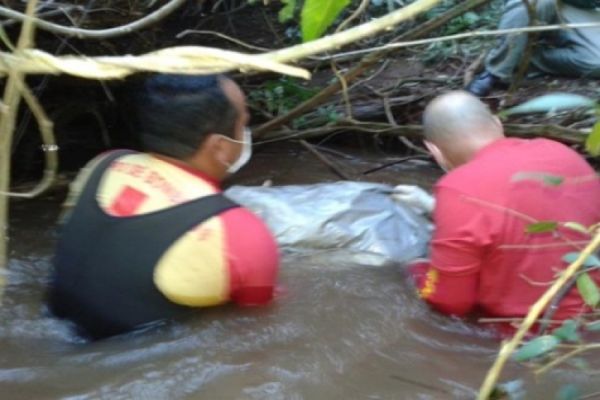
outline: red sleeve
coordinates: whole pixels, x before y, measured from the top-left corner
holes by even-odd
[[[247,306],[255,306],[267,304],[273,299],[274,289],[277,279],[279,264],[279,258],[277,246],[275,241],[265,224],[256,215],[241,207],[227,211],[222,215],[225,227],[230,276],[230,299],[238,305]]]
[[[472,275],[460,276],[455,276],[446,274],[434,267],[428,261],[425,263],[421,263],[410,266],[409,272],[416,285],[419,296],[422,298],[435,309],[443,313],[452,315],[463,316],[471,311],[476,302],[477,284],[476,276]]]
[[[448,188],[438,187],[436,191],[436,206],[433,217],[436,226],[431,244],[431,264],[413,273],[416,279],[417,287],[422,298],[438,310],[444,313],[463,316],[468,313],[476,305],[477,301],[479,274],[486,247],[489,243],[490,222],[482,209],[481,205],[467,199],[459,192]]]

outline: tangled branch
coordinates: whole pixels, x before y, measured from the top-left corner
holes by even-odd
[[[107,39],[125,35],[145,28],[159,21],[169,15],[185,3],[186,0],[172,0],[160,8],[136,21],[117,27],[97,30],[72,27],[67,27],[62,25],[49,22],[42,19],[30,17],[24,14],[5,7],[0,7],[0,16],[13,19],[24,22],[28,19],[32,19],[37,28],[61,35],[70,36],[85,39]]]

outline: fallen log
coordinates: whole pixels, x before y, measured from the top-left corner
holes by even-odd
[[[321,137],[338,133],[351,133],[406,137],[410,139],[421,139],[422,125],[413,124],[411,125],[393,125],[388,123],[372,122],[365,122],[353,120],[344,120],[334,124],[297,131],[283,130],[285,131],[275,131],[263,136],[256,144],[287,140],[292,140],[307,139]],[[583,145],[586,138],[585,132],[556,125],[548,124],[505,124],[504,129],[507,136],[527,138],[543,137],[555,140],[570,145]]]

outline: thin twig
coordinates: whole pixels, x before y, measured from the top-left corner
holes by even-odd
[[[370,3],[370,0],[362,0],[361,3],[357,9],[345,20],[338,26],[335,32],[339,32],[344,30],[353,20],[357,18],[362,14],[364,13]]]
[[[596,28],[600,27],[600,22],[591,22],[587,23],[580,23],[562,24],[544,25],[532,27],[474,31],[470,32],[425,39],[408,41],[396,43],[391,43],[386,45],[346,52],[337,53],[329,56],[326,59],[347,57],[350,56],[391,50],[401,48],[447,41],[478,37],[495,36],[518,33],[551,31],[569,29],[575,29]]]
[[[487,318],[480,318],[476,321],[479,323],[520,323],[524,321],[524,318],[513,318],[507,317],[489,318],[485,317]],[[560,323],[564,321],[552,320],[544,320],[538,319],[538,322],[545,321],[543,322],[554,323]]]
[[[347,180],[352,180],[345,172],[341,170],[326,157],[317,150],[307,142],[304,140],[300,140],[301,145],[304,147],[319,160],[326,165],[337,175],[341,178]]]
[[[213,31],[207,30],[199,30],[187,29],[174,36],[179,39],[192,34],[205,35],[211,35],[219,37],[223,39],[239,45],[245,48],[253,50],[264,51],[272,51],[272,49],[256,46],[243,41],[221,33]]]
[[[136,21],[117,27],[97,30],[68,27],[62,25],[49,22],[35,17],[33,21],[39,29],[62,35],[71,36],[83,39],[107,39],[125,35],[142,29],[154,24],[167,16],[184,4],[187,0],[172,0],[153,12]],[[5,7],[0,7],[0,15],[4,17],[21,21],[25,21],[28,17],[24,14]]]
[[[534,373],[537,375],[541,375],[550,369],[558,365],[572,357],[578,354],[589,350],[593,350],[600,349],[600,344],[589,344],[587,345],[581,345],[573,350],[558,357],[547,364],[535,370]]]
[[[429,158],[429,156],[421,155],[412,155],[414,156],[409,156],[400,158],[398,159],[381,165],[367,170],[362,172],[362,175],[367,175],[378,171],[389,167],[395,165],[409,161],[417,159],[425,159]]]
[[[332,60],[331,64],[331,68],[337,78],[340,82],[342,86],[342,96],[344,101],[346,113],[346,118],[353,119],[352,110],[352,106],[349,95],[348,90],[348,86],[344,76],[340,73],[334,62]]]
[[[44,153],[45,161],[45,166],[42,179],[36,184],[34,188],[26,192],[5,192],[0,190],[0,196],[5,196],[30,199],[38,196],[52,186],[58,170],[58,149],[53,130],[53,124],[46,114],[39,102],[25,83],[21,81],[17,81],[18,88],[20,92],[30,109],[36,119],[42,140],[42,149]]]
[[[387,118],[389,123],[394,126],[398,126],[397,122],[396,122],[392,112],[389,97],[383,95],[382,99],[384,107],[385,114]],[[412,143],[407,138],[400,136],[399,139],[407,148],[411,149],[417,153],[429,156],[429,153],[423,149],[420,148]]]

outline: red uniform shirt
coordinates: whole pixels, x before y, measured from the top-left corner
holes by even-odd
[[[568,265],[561,258],[568,252],[578,251],[569,241],[578,243],[581,250],[589,240],[588,236],[563,227],[556,233],[526,233],[526,227],[537,221],[574,222],[589,226],[600,221],[600,183],[594,171],[580,155],[562,144],[548,140],[501,139],[484,148],[468,163],[451,171],[438,182],[435,188],[436,205],[433,218],[436,226],[431,245],[431,266],[428,271],[416,270],[417,282],[422,297],[442,312],[463,316],[477,306],[485,315],[499,317],[518,317],[526,315],[531,305],[544,293],[560,271]],[[583,300],[574,288],[561,302],[553,319],[563,319],[579,312],[584,308]]]

